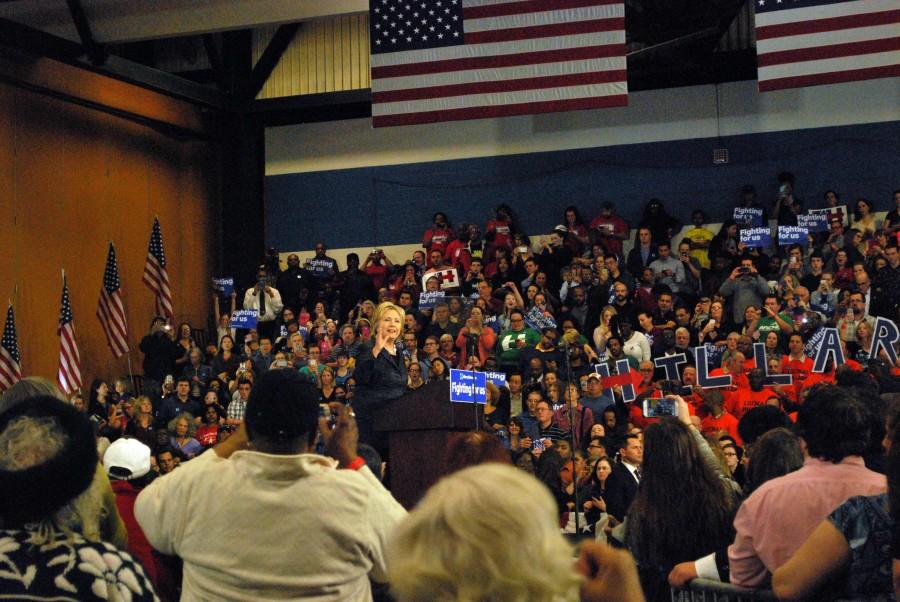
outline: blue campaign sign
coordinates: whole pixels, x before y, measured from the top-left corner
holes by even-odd
[[[829,230],[828,223],[828,213],[811,213],[806,215],[802,214],[797,215],[798,226],[806,228],[808,232],[815,233],[825,232]]]
[[[754,228],[747,228],[740,231],[740,240],[747,248],[762,248],[772,246],[771,230],[767,227],[756,227]]]
[[[797,226],[778,226],[778,242],[779,246],[783,246],[795,244],[799,244],[805,247],[808,242],[809,231],[805,228]]]
[[[538,307],[533,307],[525,316],[525,321],[528,326],[539,332],[548,327],[556,327],[556,322],[552,317],[546,316],[543,313]]]
[[[436,303],[445,299],[446,295],[446,291],[433,291],[431,292],[421,292],[419,298],[418,309],[433,309]]]
[[[492,383],[499,387],[503,387],[507,386],[506,375],[504,372],[494,371],[485,371],[484,373],[487,381]]]
[[[450,374],[450,402],[473,403],[486,403],[487,399],[487,392],[486,385],[487,379],[485,373],[463,370],[451,369]]]
[[[213,288],[221,293],[225,297],[230,297],[234,289],[234,277],[223,277],[221,278],[212,278]]]
[[[255,310],[241,310],[233,312],[231,319],[230,328],[250,329],[257,328],[258,312]]]
[[[734,208],[733,218],[739,226],[746,227],[759,227],[763,225],[763,208]]]
[[[477,403],[486,404],[487,400],[486,377],[485,373],[481,372],[473,372],[474,382],[474,402]]]
[[[450,401],[455,402],[474,403],[474,398],[475,381],[473,372],[464,370],[450,369]]]

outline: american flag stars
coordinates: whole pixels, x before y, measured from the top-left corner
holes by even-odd
[[[459,0],[440,0],[428,2],[412,3],[407,0],[379,0],[379,4],[372,8],[373,16],[371,26],[372,49],[374,53],[425,49],[459,44],[463,41],[462,8]]]

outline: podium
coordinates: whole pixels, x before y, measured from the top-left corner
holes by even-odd
[[[431,486],[442,476],[445,453],[448,446],[454,439],[464,433],[478,428],[483,422],[483,404],[450,402],[449,381],[433,381],[388,403],[374,412],[374,431],[386,433],[388,438],[390,489],[395,498],[407,509],[411,509]]]

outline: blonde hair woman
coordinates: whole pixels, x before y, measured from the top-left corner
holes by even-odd
[[[361,348],[356,360],[357,364],[353,376],[357,384],[352,406],[356,413],[359,432],[359,441],[373,445],[383,456],[386,452],[386,440],[383,434],[376,434],[373,428],[374,410],[391,400],[398,398],[405,393],[408,379],[407,369],[397,346],[400,339],[405,318],[405,311],[399,306],[389,301],[384,301],[374,310],[372,339]]]
[[[588,575],[587,581],[575,571],[572,563],[573,549],[560,533],[556,503],[548,489],[532,476],[507,464],[489,462],[460,470],[437,483],[397,529],[387,548],[388,576],[393,592],[400,602],[417,600],[442,601],[485,601],[500,602],[525,600],[566,601],[579,599],[579,589],[583,586],[586,600],[606,600],[604,589],[617,592],[617,600],[641,600],[635,566],[626,553],[600,549],[590,543],[584,546],[578,568]],[[586,569],[591,565],[610,570],[604,575]]]
[[[597,352],[601,354],[605,353],[606,343],[609,337],[612,336],[611,321],[617,314],[616,308],[611,305],[606,305],[601,312],[601,318],[598,325],[594,330],[592,336]]]

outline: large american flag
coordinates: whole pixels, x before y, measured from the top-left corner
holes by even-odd
[[[900,76],[900,0],[753,0],[755,5],[759,90],[766,91],[896,76]]]
[[[627,104],[627,81],[623,0],[370,0],[370,34],[373,125],[377,127],[620,106]]]
[[[166,267],[166,261],[159,219],[155,217],[150,240],[149,247],[142,280],[156,295],[156,313],[170,321],[174,315],[168,275]]]
[[[62,390],[67,394],[80,390],[82,386],[80,367],[80,357],[77,344],[69,293],[65,274],[63,274],[63,286],[58,333],[60,340],[60,350],[58,376],[57,380]]]
[[[104,276],[96,314],[106,335],[108,344],[114,356],[118,358],[129,351],[127,339],[127,325],[114,246],[110,241]]]
[[[8,308],[2,339],[0,342],[0,392],[4,391],[20,380],[22,376],[21,371],[21,361],[16,332],[14,318],[14,312],[11,303]]]

